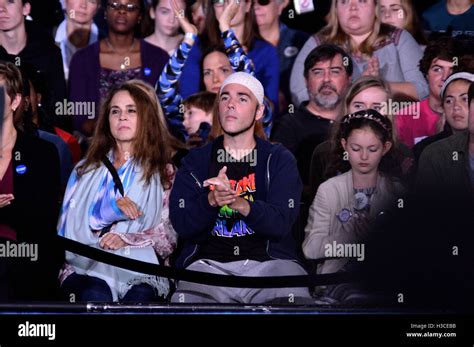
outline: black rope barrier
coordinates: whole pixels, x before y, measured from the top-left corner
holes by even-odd
[[[254,277],[238,276],[220,275],[174,268],[140,261],[111,253],[97,248],[91,247],[73,240],[58,236],[61,244],[65,250],[106,264],[141,273],[202,284],[226,287],[251,288],[276,288],[307,287],[337,284],[355,281],[356,274],[343,272],[339,273],[288,276]],[[336,258],[324,258],[327,260]]]

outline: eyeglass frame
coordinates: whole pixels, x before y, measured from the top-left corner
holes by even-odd
[[[130,3],[124,4],[119,3],[115,1],[113,2],[109,2],[107,3],[107,7],[108,7],[115,11],[119,11],[123,9],[127,12],[132,13],[130,12],[138,11],[142,8],[141,7],[140,5],[135,5]]]
[[[212,5],[219,6],[224,6],[222,5],[226,2],[230,2],[232,0],[211,0]],[[271,0],[257,0],[252,2],[256,2],[261,6],[266,6],[270,4]]]

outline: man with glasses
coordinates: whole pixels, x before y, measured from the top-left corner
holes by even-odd
[[[276,47],[279,56],[280,72],[280,82],[279,109],[283,114],[287,106],[291,101],[291,94],[289,88],[289,83],[290,75],[293,64],[300,49],[309,37],[307,33],[290,28],[279,20],[284,9],[288,6],[289,0],[254,0],[254,11],[259,31],[262,37]]]
[[[24,18],[30,14],[31,6],[28,0],[0,0],[0,41],[2,45],[0,48],[0,60],[9,61],[20,67],[25,63],[31,64],[40,72],[44,73],[47,85],[50,95],[43,95],[42,104],[45,110],[48,115],[54,115],[54,105],[58,102],[62,103],[66,95],[66,85],[64,76],[63,65],[60,49],[55,45],[53,40],[31,22],[26,22]],[[53,125],[61,127],[67,127],[65,117],[59,116],[52,119]]]

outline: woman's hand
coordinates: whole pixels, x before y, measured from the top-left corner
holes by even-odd
[[[189,33],[196,34],[197,36],[198,31],[195,25],[191,23],[190,23],[185,14],[185,10],[179,7],[176,1],[177,0],[171,0],[171,5],[174,11],[175,15],[179,22],[181,28],[184,32],[185,33]],[[186,37],[185,37],[184,41],[190,45],[194,44],[194,40],[190,38]]]
[[[232,19],[234,18],[238,11],[240,7],[240,0],[230,0],[227,4],[219,19],[218,18],[219,23],[219,27],[221,32],[222,33],[230,29]]]
[[[120,210],[129,218],[133,220],[137,218],[142,215],[142,212],[140,211],[135,203],[127,197],[117,199],[117,205]]]
[[[13,194],[0,194],[0,208],[2,208],[11,204],[11,202],[14,198]]]
[[[127,243],[122,240],[119,236],[115,234],[107,233],[101,239],[99,243],[100,247],[106,250],[116,250],[124,247],[128,245]]]
[[[366,211],[355,211],[352,217],[353,221],[353,231],[356,236],[358,241],[362,241],[363,242],[367,240],[369,233],[373,227],[373,221],[368,212]]]
[[[379,75],[379,61],[377,57],[375,56],[373,56],[369,59],[367,68],[363,71],[362,75],[365,76],[371,76],[378,77]]]

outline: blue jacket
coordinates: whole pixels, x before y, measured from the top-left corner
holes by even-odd
[[[297,260],[296,251],[296,244],[291,233],[292,226],[299,214],[299,203],[302,191],[302,184],[294,156],[280,144],[275,145],[256,137],[257,148],[256,183],[257,189],[254,202],[249,202],[251,207],[249,215],[242,218],[250,228],[264,237],[267,243],[266,249],[269,257],[277,259],[290,259]],[[210,236],[218,214],[218,208],[213,208],[208,201],[209,190],[201,185],[208,178],[213,145],[218,141],[223,142],[222,136],[203,147],[192,150],[182,161],[182,165],[177,173],[170,198],[170,219],[175,230],[185,242],[183,250],[177,261],[177,267],[181,268],[190,265],[196,256],[200,243],[205,242]]]

